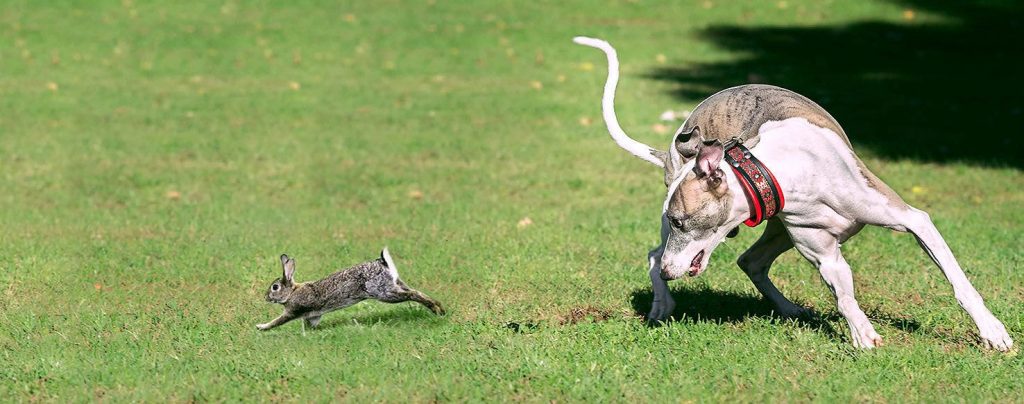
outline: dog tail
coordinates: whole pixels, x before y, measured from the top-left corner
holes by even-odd
[[[601,50],[606,54],[608,62],[608,75],[604,90],[602,102],[602,113],[607,127],[613,139],[619,146],[636,156],[660,167],[665,167],[664,157],[665,153],[633,139],[626,134],[619,124],[614,109],[614,100],[619,74],[617,54],[614,48],[606,41],[590,37],[576,36],[573,41],[578,44],[593,47]]]

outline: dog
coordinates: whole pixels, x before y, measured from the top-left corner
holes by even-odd
[[[675,305],[666,281],[703,274],[714,249],[742,223],[752,227],[765,221],[765,232],[736,262],[780,316],[799,317],[807,314],[806,310],[788,300],[768,278],[769,267],[778,256],[793,247],[819,270],[821,277],[836,298],[838,309],[848,324],[855,347],[870,349],[881,345],[883,341],[855,299],[851,269],[841,253],[841,244],[870,224],[913,234],[953,287],[956,299],[977,325],[984,346],[1006,352],[1014,345],[1003,324],[992,314],[966,276],[927,213],[909,206],[857,158],[845,133],[833,117],[816,103],[794,92],[770,85],[744,85],[722,90],[701,102],[676,132],[667,150],[659,150],[630,138],[619,125],[614,109],[614,97],[619,75],[616,51],[609,43],[596,38],[576,37],[573,42],[604,51],[610,65],[602,99],[603,118],[615,143],[632,154],[663,169],[667,193],[661,216],[661,244],[647,255],[654,297],[648,320],[664,321],[672,314]]]

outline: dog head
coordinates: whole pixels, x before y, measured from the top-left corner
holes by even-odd
[[[695,128],[683,145],[678,135],[670,152],[675,161],[666,163],[666,177],[672,177],[663,209],[663,230],[667,228],[662,259],[662,278],[675,279],[684,275],[697,276],[705,270],[712,252],[736,227],[742,220],[734,204],[735,192],[743,191],[730,189],[729,182],[720,166],[724,155],[723,145],[718,141],[706,141],[700,136],[699,129]],[[687,158],[683,152],[691,149],[693,153]]]

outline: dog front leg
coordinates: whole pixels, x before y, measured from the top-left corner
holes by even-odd
[[[849,326],[854,345],[859,348],[869,349],[882,345],[882,340],[859,305],[854,296],[854,289],[852,273],[848,264],[839,250],[839,241],[831,234],[824,230],[811,228],[789,228],[788,230],[796,247],[806,259],[817,267],[823,280],[835,296],[839,311],[847,321]]]
[[[648,253],[649,270],[649,274],[652,284],[653,301],[651,309],[647,316],[649,321],[663,321],[668,319],[673,313],[675,307],[675,303],[669,291],[667,280],[662,278],[662,257],[669,230],[667,221],[663,214],[662,219],[661,235],[662,241],[660,245]]]
[[[663,321],[668,319],[673,313],[675,306],[674,300],[671,296],[666,279],[662,279],[661,260],[662,250],[659,248],[649,252],[649,261],[650,265],[649,274],[652,284],[653,300],[651,309],[648,315],[648,321]]]
[[[782,294],[768,276],[768,272],[775,259],[783,253],[794,246],[785,230],[784,226],[779,219],[773,218],[768,221],[763,234],[750,248],[739,257],[737,264],[747,275],[759,292],[775,306],[777,315],[789,318],[797,318],[806,315],[807,310],[793,303]]]

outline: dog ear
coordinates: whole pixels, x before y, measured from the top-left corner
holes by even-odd
[[[697,153],[696,158],[696,162],[692,170],[700,177],[709,176],[707,177],[721,179],[721,176],[724,174],[718,167],[724,157],[724,151],[722,143],[716,139],[702,144]]]
[[[667,187],[676,179],[679,169],[696,155],[699,147],[703,140],[703,136],[698,125],[685,130],[685,123],[681,129],[674,137],[668,151],[668,157],[665,163],[665,181]]]
[[[693,158],[698,152],[699,146],[704,140],[701,130],[698,126],[693,126],[691,129],[682,131],[676,135],[673,141],[673,148],[678,154],[683,164]]]

